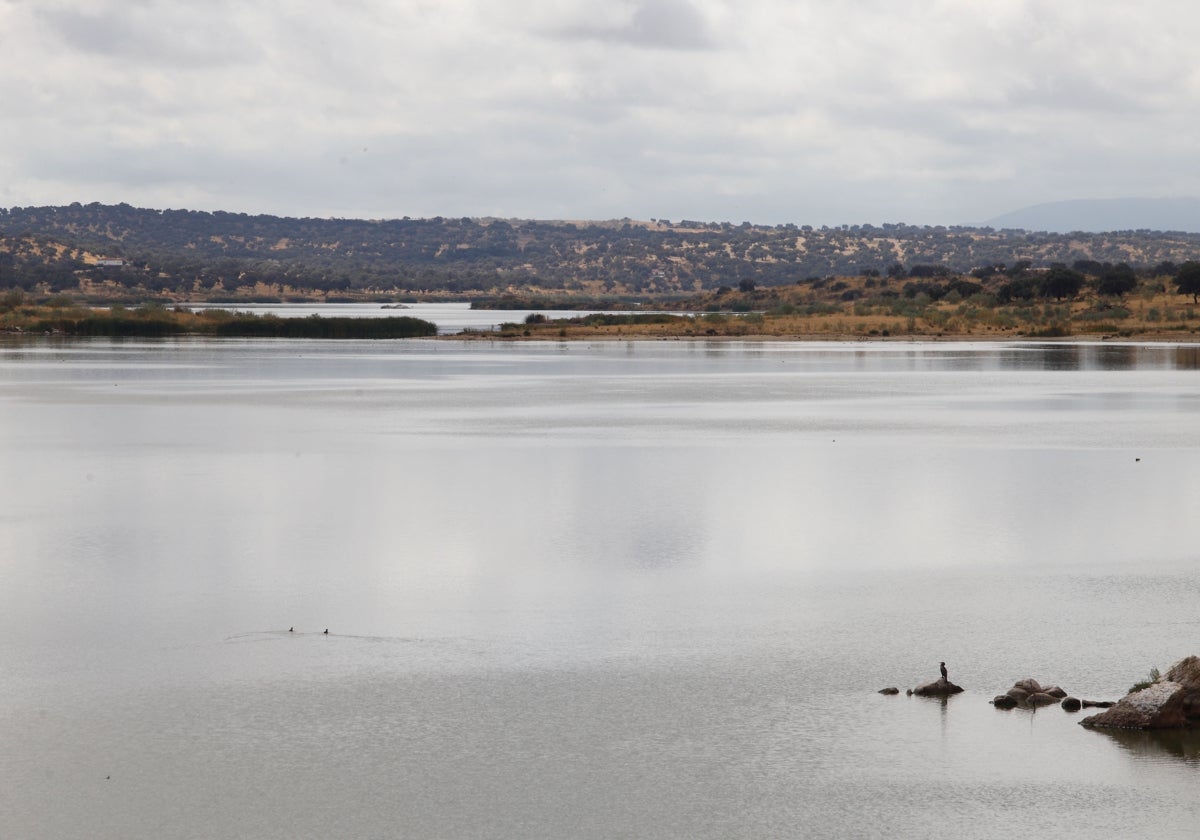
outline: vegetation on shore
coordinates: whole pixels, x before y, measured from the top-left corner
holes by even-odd
[[[1200,330],[1200,234],[1141,231],[1061,235],[967,227],[738,225],[666,220],[574,223],[487,219],[320,220],[78,204],[65,207],[0,209],[0,330],[88,335],[272,335],[338,337],[434,335],[434,327],[410,319],[279,319],[227,313],[190,313],[180,307],[192,302],[410,302],[458,300],[494,310],[608,310],[628,315],[561,319],[543,316],[482,334],[507,338],[620,336],[937,337],[1189,337]]]
[[[1200,234],[1148,231],[1058,234],[961,226],[872,225],[814,226],[664,220],[585,222],[452,218],[375,220],[290,218],[236,213],[141,209],[127,205],[73,204],[68,206],[0,208],[0,289],[19,288],[38,297],[66,293],[94,302],[208,302],[477,299],[499,309],[515,295],[568,304],[584,300],[612,305],[651,301],[660,304],[749,282],[761,288],[806,285],[872,272],[888,277],[927,278],[939,271],[958,276],[1025,265],[1036,271],[1065,266],[1127,263],[1143,275],[1161,265],[1200,260]]]
[[[1200,329],[1200,307],[1194,304],[1190,292],[1166,275],[1145,277],[1114,267],[1092,276],[1070,269],[1005,273],[981,278],[948,277],[912,279],[867,276],[840,278],[789,287],[758,288],[746,283],[740,289],[724,288],[686,300],[686,311],[664,316],[636,313],[558,319],[539,313],[521,323],[504,323],[497,334],[504,338],[580,338],[606,336],[693,337],[889,338],[914,337],[994,338],[1135,337],[1191,339]]]
[[[216,309],[207,309],[195,312],[182,307],[170,309],[154,304],[131,309],[119,305],[104,309],[93,309],[74,305],[58,300],[49,305],[13,305],[13,297],[10,293],[0,300],[0,331],[18,334],[131,337],[164,337],[190,334],[224,337],[263,337],[341,339],[387,339],[436,336],[438,328],[430,322],[407,316],[375,318],[326,317],[316,315],[300,318],[288,318]]]
[[[836,278],[791,286],[760,288],[748,283],[678,300],[653,311],[619,311],[556,319],[552,308],[486,331],[468,331],[466,338],[557,339],[609,337],[647,337],[905,338],[909,337],[1020,338],[1104,337],[1193,339],[1200,331],[1200,308],[1181,268],[1176,275],[1142,276],[1116,267],[1090,275],[1066,268],[1005,273],[979,278],[948,276],[920,279],[871,276]],[[437,335],[435,325],[410,317],[372,318],[278,318],[218,309],[191,310],[150,302],[134,308],[118,305],[94,310],[63,294],[40,300],[17,289],[0,294],[0,331],[81,335],[169,335],[184,334],[340,338],[387,338]],[[508,296],[512,309],[542,309],[536,297]],[[587,309],[590,301],[579,301],[574,308]]]

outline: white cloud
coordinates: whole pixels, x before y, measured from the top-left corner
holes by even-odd
[[[989,2],[634,0],[600,4],[571,0],[360,0],[332,5],[309,1],[0,0],[0,204],[102,200],[323,215],[653,216],[822,223],[877,221],[964,222],[1039,201],[1108,195],[1200,193],[1190,140],[1200,127],[1200,73],[1189,54],[1200,35],[1200,12],[1185,2],[1156,0],[1135,8],[1117,0],[996,0]]]

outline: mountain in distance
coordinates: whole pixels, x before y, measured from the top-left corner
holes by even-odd
[[[1038,204],[998,216],[982,224],[997,229],[1016,229],[1054,233],[1088,232],[1093,233],[1138,230],[1169,231],[1200,233],[1200,198],[1192,197],[1172,198],[1128,198],[1069,200]]]

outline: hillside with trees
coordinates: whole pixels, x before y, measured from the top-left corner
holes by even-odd
[[[917,281],[964,276],[999,287],[998,278],[1018,279],[1024,273],[1064,267],[1095,277],[1108,266],[1124,265],[1141,278],[1173,273],[1174,266],[1200,258],[1200,234],[1128,231],[1099,234],[1058,234],[984,228],[893,224],[828,227],[664,220],[587,222],[455,218],[373,220],[296,218],[221,212],[139,209],[128,205],[74,204],[68,206],[0,208],[0,287],[47,295],[69,293],[84,297],[168,298],[176,300],[469,298],[535,294],[601,300],[677,300],[726,287],[738,289],[810,284],[836,277],[882,277]]]

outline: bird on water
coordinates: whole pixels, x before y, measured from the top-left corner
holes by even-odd
[[[293,627],[289,627],[289,631],[287,632],[294,632],[294,625]]]
[[[948,674],[945,661],[940,663],[940,672],[942,680],[948,680]]]
[[[329,631],[327,627],[323,632],[323,634],[328,635],[329,633]]]

